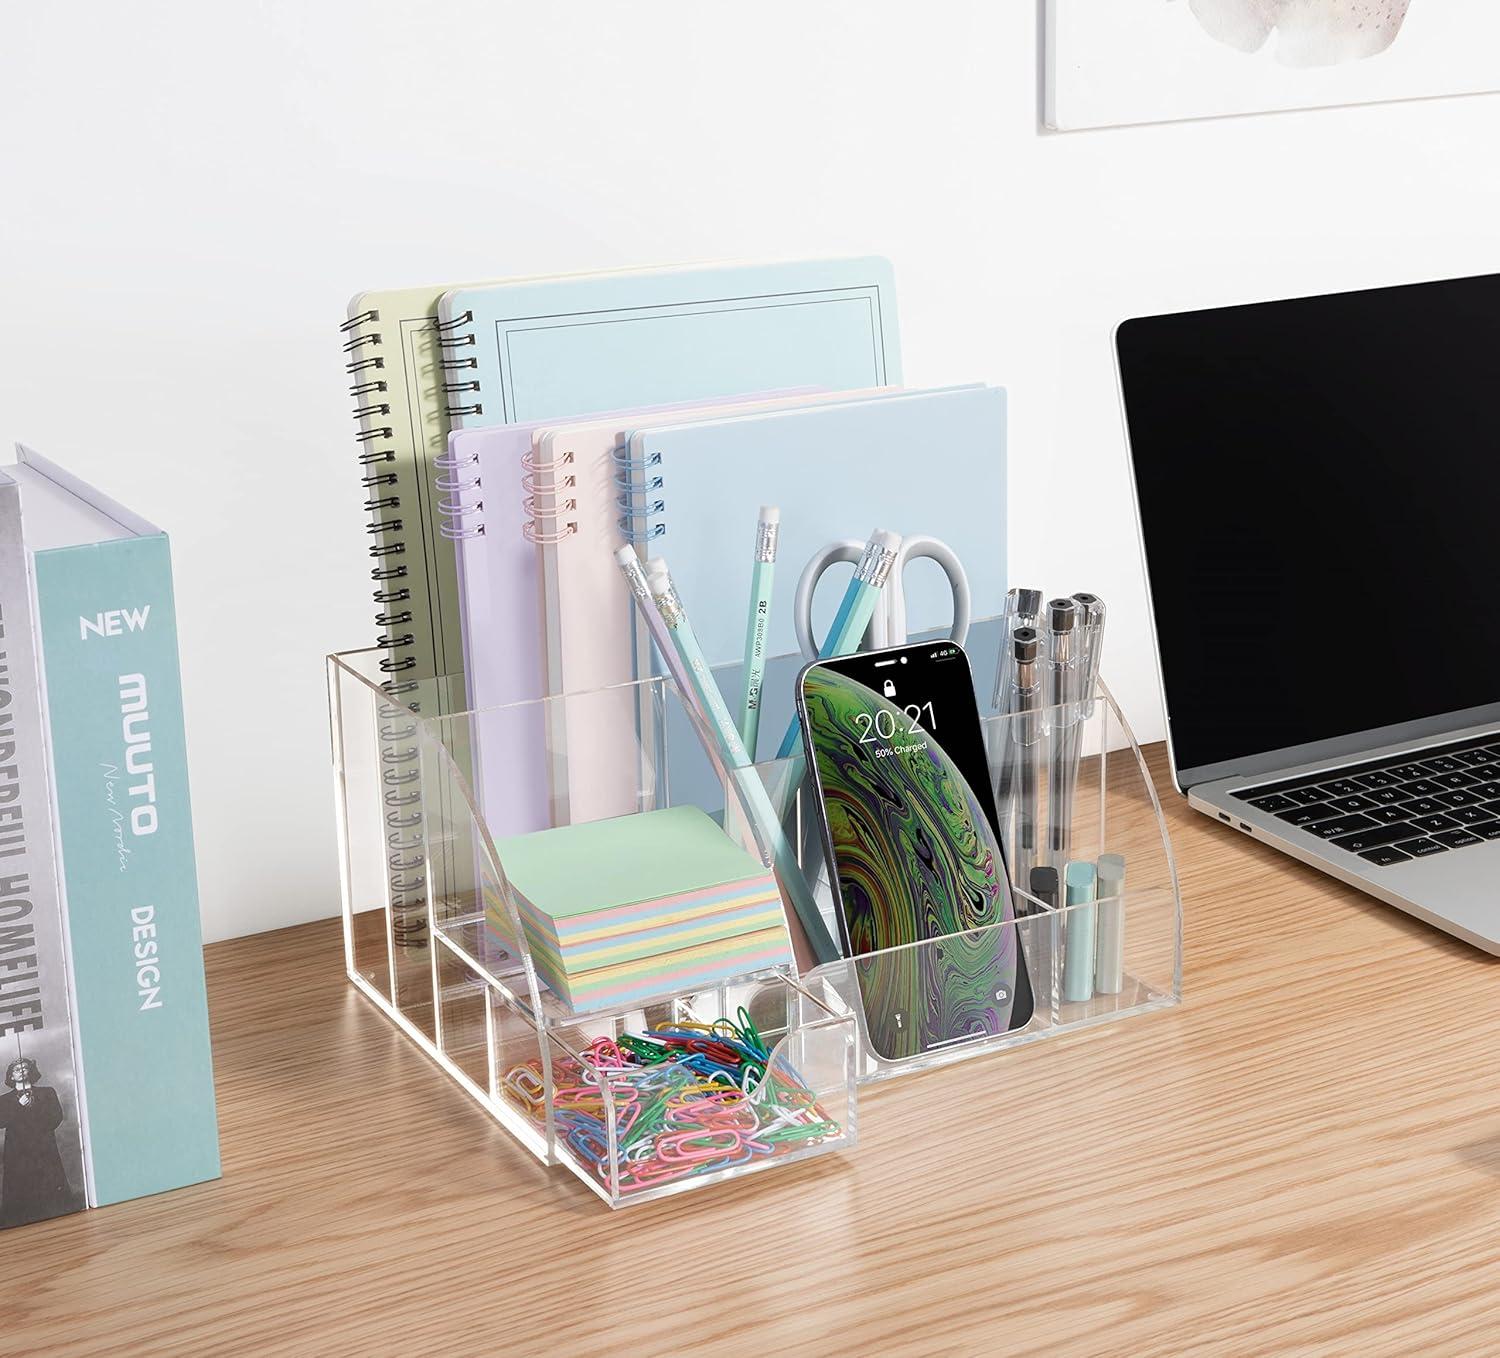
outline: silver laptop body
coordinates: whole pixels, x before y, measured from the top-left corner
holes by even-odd
[[[1174,781],[1194,809],[1492,954],[1500,955],[1500,606],[1500,475],[1500,409],[1491,396],[1500,352],[1500,275],[1131,320],[1116,329],[1115,348]]]

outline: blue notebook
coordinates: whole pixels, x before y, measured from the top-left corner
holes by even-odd
[[[765,264],[720,265],[566,277],[454,289],[444,294],[438,313],[450,418],[454,429],[581,416],[596,412],[808,386],[843,389],[889,385],[901,380],[893,278],[889,262],[876,257]]]
[[[876,527],[941,539],[959,556],[969,581],[975,618],[1001,611],[1006,587],[1006,393],[999,388],[967,387],[905,392],[899,398],[805,407],[791,411],[657,426],[631,435],[630,462],[661,481],[637,525],[637,545],[649,556],[665,556],[710,665],[736,661],[743,653],[750,550],[758,505],[775,503],[781,511],[776,589],[766,650],[774,656],[797,650],[791,597],[806,562],[827,543],[846,538],[865,540]],[[944,576],[930,562],[917,561],[903,578],[910,634],[945,626],[951,617],[951,594]],[[813,632],[824,635],[850,568],[834,569],[817,592]]]

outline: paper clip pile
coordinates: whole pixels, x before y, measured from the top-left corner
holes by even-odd
[[[815,1096],[786,1064],[772,1056],[744,1007],[733,1022],[658,1024],[645,1034],[595,1039],[578,1058],[553,1059],[555,1125],[561,1138],[607,1187],[612,1179],[604,1088],[613,1107],[619,1193],[637,1191],[787,1154],[803,1144],[839,1134],[841,1128],[818,1105]],[[545,1092],[540,1059],[513,1066],[501,1082],[504,1095],[538,1123],[544,1122]]]

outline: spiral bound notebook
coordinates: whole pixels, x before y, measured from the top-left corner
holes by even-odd
[[[456,428],[585,416],[593,412],[808,386],[847,390],[901,381],[892,267],[882,258],[855,258],[759,264],[718,265],[456,288],[439,303],[440,341],[456,395],[449,409]]]
[[[966,570],[976,617],[999,611],[1004,599],[1006,567],[1006,392],[996,387],[904,391],[894,398],[837,403],[644,429],[631,436],[626,457],[630,488],[622,492],[622,508],[637,507],[627,523],[643,553],[667,557],[709,664],[735,661],[742,655],[744,620],[739,608],[727,606],[745,594],[746,538],[724,531],[726,524],[754,524],[759,504],[780,505],[778,575],[790,588],[813,553],[837,539],[864,539],[874,527],[939,538],[954,550]],[[952,597],[939,571],[914,568],[903,581],[910,633],[945,625],[952,617]],[[772,655],[794,652],[797,646],[789,595],[771,614],[766,650]],[[832,589],[820,592],[813,630],[821,635],[838,600]]]

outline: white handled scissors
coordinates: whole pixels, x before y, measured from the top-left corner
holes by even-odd
[[[869,650],[904,644],[908,638],[903,574],[910,561],[923,557],[935,561],[947,578],[952,595],[953,615],[948,637],[961,646],[968,634],[971,612],[971,596],[967,577],[958,556],[942,541],[925,535],[903,538],[864,641]],[[858,564],[867,544],[855,539],[844,539],[825,546],[810,559],[799,578],[794,601],[794,626],[799,646],[806,659],[818,659],[819,643],[813,634],[812,605],[817,586],[825,572],[836,563]]]

